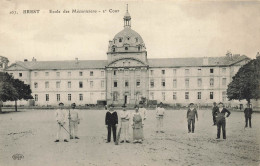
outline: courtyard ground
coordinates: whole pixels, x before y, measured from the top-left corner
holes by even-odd
[[[211,110],[198,110],[199,121],[196,121],[195,134],[187,133],[186,110],[167,110],[164,122],[164,127],[165,133],[155,133],[156,125],[155,110],[148,110],[147,120],[145,121],[144,132],[145,139],[143,144],[120,144],[117,146],[112,143],[106,144],[106,129],[104,124],[105,110],[79,110],[82,119],[79,128],[79,140],[71,140],[67,143],[63,142],[55,143],[56,129],[54,110],[22,110],[24,111],[0,114],[0,166],[35,166],[39,165],[58,166],[71,166],[75,165],[80,166],[87,165],[91,166],[95,165],[108,166],[112,165],[119,166],[155,166],[166,165],[173,166],[186,165],[218,166],[222,165],[229,166],[237,165],[258,166],[260,162],[260,153],[259,149],[260,141],[260,113],[253,114],[252,123],[254,128],[248,128],[244,129],[244,117],[242,112],[232,112],[230,116],[227,120],[227,140],[216,140],[216,126],[212,126]],[[15,160],[11,157],[15,154],[21,154],[25,157],[20,160]],[[132,130],[130,129],[130,135],[132,135]]]

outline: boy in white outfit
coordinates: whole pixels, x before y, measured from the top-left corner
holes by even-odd
[[[156,130],[157,134],[159,132],[164,133],[163,129],[162,131],[163,125],[163,120],[165,112],[165,109],[163,108],[163,104],[162,102],[158,105],[160,106],[156,108],[156,112],[157,126],[157,132]]]
[[[59,103],[59,110],[58,108],[55,112],[55,114],[57,125],[57,133],[55,142],[59,142],[60,139],[64,139],[64,142],[68,142],[68,140],[66,138],[66,134],[64,129],[61,128],[64,127],[66,123],[67,118],[68,120],[68,115],[66,110],[64,109],[64,105],[63,103]]]
[[[69,113],[70,123],[70,128],[71,134],[70,139],[79,139],[78,134],[77,136],[78,132],[78,124],[80,123],[79,114],[78,116],[78,112],[79,111],[75,110],[76,105],[77,104],[73,103],[71,105],[72,108]]]
[[[130,114],[128,110],[126,110],[126,106],[124,105],[122,106],[123,110],[121,111],[120,112],[121,125],[122,131],[122,141],[119,143],[125,143],[123,142],[130,143],[129,140],[129,124]]]

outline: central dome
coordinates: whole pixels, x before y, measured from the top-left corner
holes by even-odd
[[[137,32],[133,30],[129,27],[125,27],[123,30],[116,34],[113,40],[118,40],[118,42],[120,38],[122,41],[122,43],[126,43],[124,42],[131,44],[132,42],[136,44],[135,45],[138,43],[139,44],[143,43],[143,39],[142,38]]]

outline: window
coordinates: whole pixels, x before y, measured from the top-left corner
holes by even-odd
[[[214,98],[213,93],[214,92],[210,92],[210,99],[213,99]]]
[[[115,69],[114,71],[114,75],[117,75],[117,71]]]
[[[136,87],[140,87],[140,80],[138,80],[140,79],[136,80]]]
[[[37,77],[38,73],[39,72],[34,72],[34,76]]]
[[[38,94],[35,94],[35,98],[34,96],[35,101],[38,101]]]
[[[49,88],[49,82],[47,80],[45,83],[45,88]]]
[[[197,95],[198,99],[201,99],[201,92],[198,92],[198,97]]]
[[[93,71],[90,71],[90,76],[93,76],[94,75]]]
[[[90,87],[93,88],[93,81],[90,81]]]
[[[122,42],[122,38],[119,38],[119,42]]]
[[[60,72],[56,72],[56,76],[59,77],[60,76]]]
[[[162,83],[161,81],[162,87],[165,87],[165,79],[162,79]]]
[[[68,101],[71,101],[71,94],[68,94]]]
[[[19,73],[19,77],[22,77],[22,73]]]
[[[71,72],[68,72],[68,76],[71,76]]]
[[[113,52],[115,52],[115,48],[113,48]]]
[[[114,87],[117,87],[117,81],[114,81]]]
[[[176,75],[177,73],[177,69],[173,69],[173,75]]]
[[[173,81],[173,88],[177,88],[177,80],[175,78]]]
[[[222,85],[225,86],[226,86],[226,78],[222,78]]]
[[[142,50],[141,49],[140,45],[139,47],[138,45],[138,51]]]
[[[198,74],[201,74],[202,72],[202,70],[200,69],[198,69]]]
[[[45,76],[49,76],[49,72],[45,72]]]
[[[67,85],[68,83],[68,88],[71,88],[71,81],[68,81]]]
[[[185,75],[189,75],[190,74],[190,70],[189,69],[185,69]]]
[[[104,71],[101,71],[101,76],[104,76]]]
[[[128,87],[129,85],[129,83],[127,79],[125,82],[125,87]]]
[[[46,94],[46,101],[49,101],[49,94]]]
[[[128,70],[124,70],[124,74],[127,75],[129,74],[129,71]]]
[[[57,96],[57,101],[60,101],[60,94],[55,95]]]
[[[164,102],[166,98],[165,97],[165,92],[162,92],[162,99]]]
[[[127,37],[127,40],[130,40],[130,37]]]
[[[34,84],[34,88],[38,88],[38,83],[36,81]]]
[[[177,92],[173,92],[173,100],[177,100]]]
[[[189,86],[189,79],[185,79],[185,87],[188,88]]]
[[[113,101],[117,101],[118,99],[118,94],[119,93],[115,92],[113,94]]]
[[[199,78],[197,80],[198,87],[201,87],[202,85],[202,80],[203,79]]]
[[[185,92],[185,99],[188,100],[189,98],[189,92]]]
[[[161,70],[162,75],[166,74],[165,73],[165,70]]]
[[[213,87],[214,85],[214,78],[210,78],[210,86]]]
[[[152,76],[154,72],[154,70],[150,70],[150,75]]]
[[[101,83],[101,88],[104,88],[104,80],[102,80]]]
[[[154,92],[150,92],[150,96],[151,98],[149,99],[154,100]]]
[[[210,73],[214,73],[214,69],[211,68],[210,71]]]
[[[83,94],[79,94],[79,100],[82,101],[83,101]]]
[[[222,101],[225,102],[227,97],[226,92],[227,91],[222,91]]]
[[[151,80],[150,83],[150,87],[153,88],[154,86],[154,80]]]
[[[56,88],[60,88],[60,82],[56,82]]]
[[[83,82],[81,80],[79,83],[79,88],[83,88]]]
[[[83,72],[80,71],[79,74],[79,76],[83,76]]]
[[[222,73],[226,73],[226,68],[222,68]]]
[[[136,42],[138,42],[138,38],[136,38]]]
[[[125,50],[128,50],[128,47],[125,47]]]

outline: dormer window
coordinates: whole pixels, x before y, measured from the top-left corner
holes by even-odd
[[[125,47],[125,50],[128,50],[128,47]]]
[[[122,42],[122,38],[119,38],[119,42]]]
[[[115,52],[115,48],[113,48],[113,52]]]

